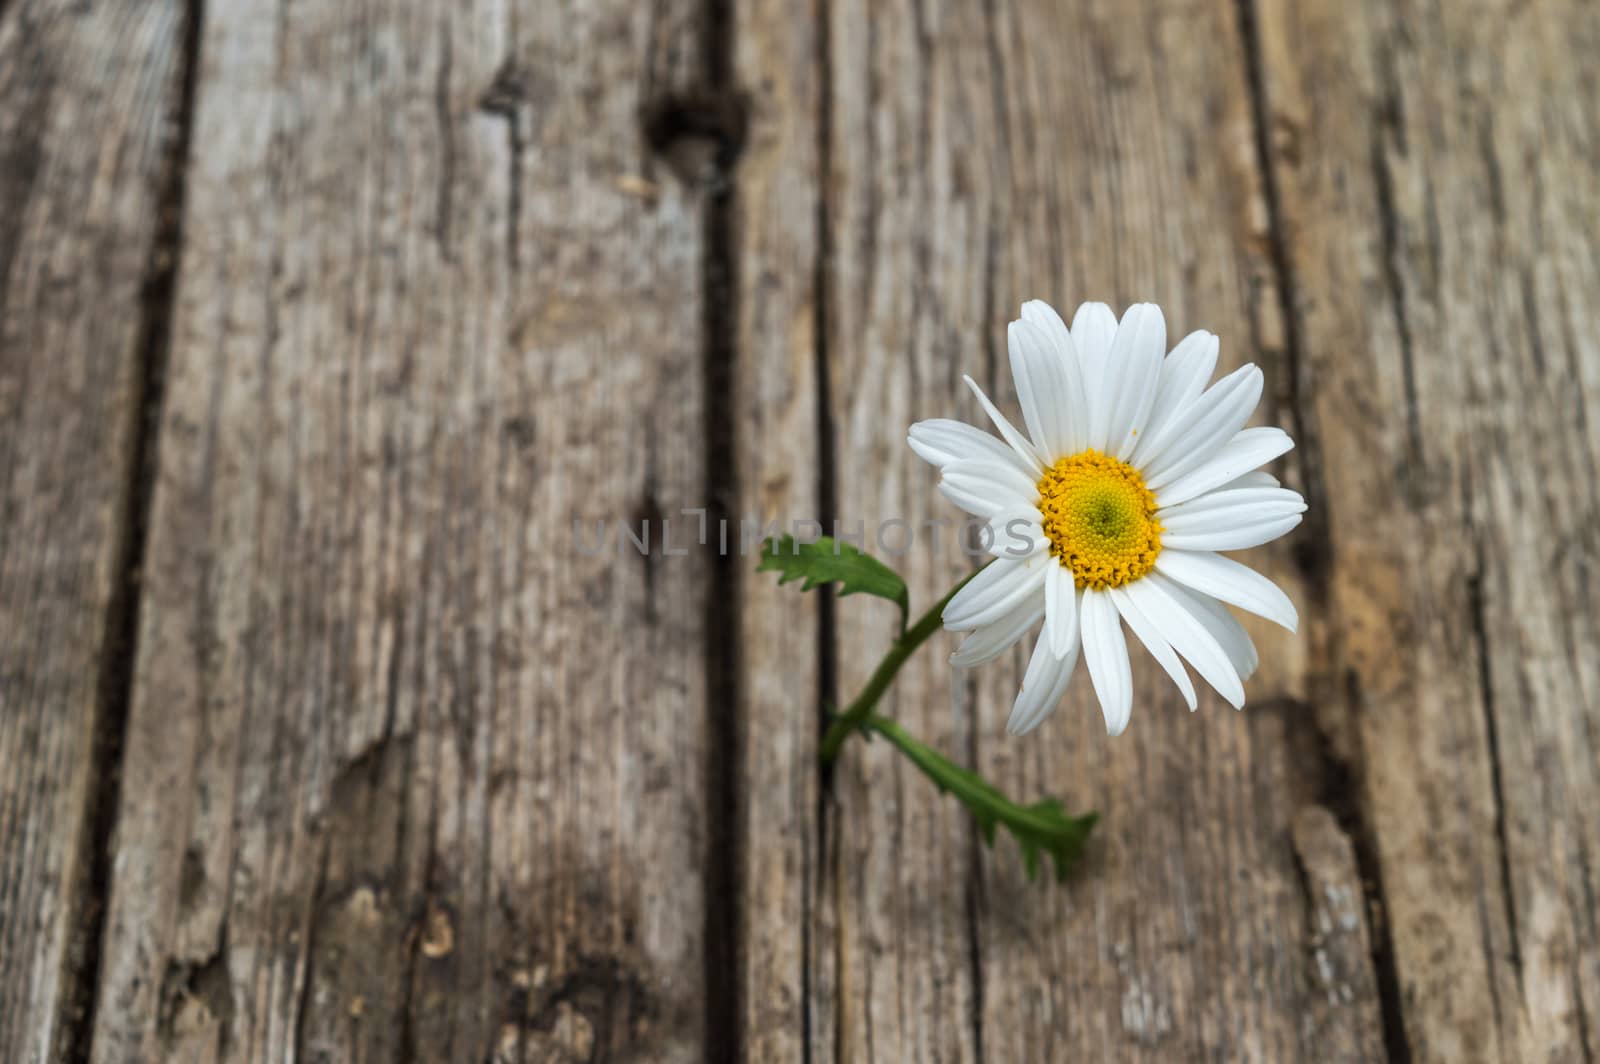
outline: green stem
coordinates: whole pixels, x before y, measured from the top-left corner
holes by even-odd
[[[883,735],[943,790],[953,793],[972,809],[994,819],[1042,834],[1056,830],[1057,818],[1018,805],[980,777],[969,771],[951,771],[945,759],[916,741],[894,719],[871,713],[861,726],[865,729]]]
[[[942,791],[956,796],[974,817],[985,842],[992,846],[997,825],[1003,826],[1018,840],[1029,879],[1035,878],[1041,852],[1049,856],[1060,880],[1080,857],[1086,839],[1099,817],[1094,813],[1073,817],[1066,815],[1059,801],[1049,798],[1025,807],[1016,803],[975,771],[954,763],[934,749],[917,741],[892,719],[873,713],[862,723],[862,729],[884,736]]]
[[[956,584],[947,594],[896,640],[856,699],[840,714],[834,717],[819,747],[819,756],[825,764],[833,762],[849,735],[865,726],[870,715],[904,663],[918,647],[940,628],[945,606],[975,574],[976,570]]]

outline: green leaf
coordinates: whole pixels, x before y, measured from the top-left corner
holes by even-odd
[[[801,591],[809,591],[822,584],[838,583],[840,597],[858,593],[870,594],[895,603],[901,611],[901,631],[905,630],[909,608],[908,590],[902,578],[892,569],[848,543],[825,536],[814,542],[798,542],[786,534],[780,539],[769,539],[763,544],[758,571],[778,571],[780,585],[795,580],[803,580]]]
[[[913,738],[891,719],[873,714],[864,721],[865,727],[886,737],[944,792],[954,795],[969,809],[987,846],[993,848],[997,825],[1004,827],[1019,842],[1028,879],[1036,878],[1041,851],[1052,859],[1058,880],[1065,880],[1069,868],[1078,860],[1088,836],[1099,816],[1093,812],[1077,817],[1067,815],[1059,799],[1046,798],[1027,806],[1019,806],[978,774],[955,763]]]

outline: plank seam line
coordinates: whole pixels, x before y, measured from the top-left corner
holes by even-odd
[[[71,998],[82,1004],[64,1024],[61,1060],[89,1061],[99,1005],[99,977],[112,881],[114,832],[118,816],[122,762],[137,663],[143,565],[157,471],[157,457],[171,329],[183,245],[182,232],[187,170],[195,105],[201,32],[204,18],[203,0],[186,0],[182,25],[178,96],[158,179],[156,223],[145,268],[136,350],[137,364],[128,468],[113,569],[114,588],[106,619],[96,697],[96,718],[91,760],[96,772],[85,812],[85,876],[82,899],[84,950],[82,965],[65,977],[75,982]]]
[[[1304,340],[1297,311],[1296,279],[1288,242],[1271,141],[1271,109],[1267,94],[1265,59],[1254,0],[1237,0],[1238,27],[1245,56],[1257,164],[1267,209],[1270,256],[1283,323],[1288,373],[1288,400],[1305,471],[1305,489],[1311,516],[1304,531],[1311,553],[1299,552],[1295,558],[1319,602],[1328,602],[1328,560],[1331,556],[1331,535],[1326,521],[1327,495],[1322,478],[1319,439],[1306,428],[1310,420],[1300,386],[1306,370]],[[1382,912],[1384,892],[1374,826],[1363,803],[1351,792],[1360,779],[1338,756],[1321,728],[1316,728],[1323,778],[1344,782],[1342,801],[1326,802],[1353,845],[1368,912]],[[1382,1033],[1386,1053],[1392,1064],[1411,1064],[1411,1049],[1406,1033],[1399,974],[1391,929],[1387,916],[1369,921],[1371,962],[1378,989]],[[1355,692],[1346,690],[1346,705],[1355,705]],[[1302,718],[1314,722],[1314,714]]]
[[[833,51],[830,0],[816,0],[813,10],[817,80],[815,164],[818,177],[815,202],[812,295],[813,359],[816,427],[818,442],[818,519],[830,533],[836,510],[836,458],[831,400],[831,374],[829,365],[830,273],[833,261],[830,206],[828,196],[832,156]],[[809,881],[802,913],[801,984],[802,1064],[812,1064],[814,1053],[812,1036],[815,1020],[812,926],[815,906],[824,888],[832,887],[835,914],[842,904],[838,875],[828,875],[830,808],[836,765],[818,765],[812,769],[817,772],[814,838],[805,844],[815,847],[818,890],[812,893]],[[818,588],[816,644],[817,692],[816,735],[819,745],[838,700],[836,648],[835,598],[830,584]],[[838,918],[834,929],[834,991],[841,1002],[845,993],[845,920]],[[845,1025],[837,1007],[833,1017],[835,1060],[845,1060]]]
[[[741,784],[744,774],[740,625],[742,620],[739,557],[720,554],[713,559],[705,605],[704,623],[706,688],[709,711],[706,772],[709,820],[704,861],[703,926],[704,1058],[707,1064],[732,1064],[743,1059],[746,1039],[743,993],[744,852]],[[646,119],[646,140],[670,159],[671,138],[703,125],[716,138],[716,179],[705,189],[702,261],[702,381],[704,394],[705,482],[713,519],[729,520],[738,489],[736,390],[739,279],[734,228],[736,186],[731,176],[743,143],[743,111],[732,84],[733,11],[730,0],[706,0],[702,9],[702,74],[707,91],[698,100],[663,101],[653,123]],[[708,111],[705,115],[689,114],[698,107]]]
[[[1406,312],[1406,284],[1401,266],[1402,254],[1399,220],[1395,202],[1394,181],[1385,144],[1385,131],[1397,138],[1403,137],[1397,76],[1387,49],[1383,49],[1379,65],[1384,73],[1383,92],[1371,131],[1370,162],[1379,215],[1384,280],[1392,299],[1394,323],[1401,358],[1407,437],[1411,452],[1419,458],[1424,454],[1424,440],[1420,425],[1412,327]]]

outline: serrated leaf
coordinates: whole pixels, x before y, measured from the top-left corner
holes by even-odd
[[[823,537],[813,542],[798,542],[786,534],[780,539],[769,538],[763,545],[757,571],[778,571],[780,585],[796,580],[803,580],[801,591],[809,591],[823,584],[837,584],[839,597],[860,593],[872,595],[895,603],[900,608],[902,632],[908,620],[909,600],[907,586],[901,577],[892,569],[846,542]]]
[[[893,720],[873,714],[864,722],[867,728],[886,737],[944,792],[952,794],[970,810],[987,845],[993,849],[996,825],[1002,826],[1018,841],[1029,881],[1036,879],[1041,851],[1050,856],[1059,880],[1065,880],[1069,867],[1079,859],[1084,844],[1097,819],[1097,812],[1075,817],[1067,815],[1059,798],[1046,798],[1024,807],[1016,804],[980,775],[957,764],[912,737]]]

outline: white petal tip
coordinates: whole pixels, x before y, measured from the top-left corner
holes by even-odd
[[[1027,735],[1037,728],[1050,715],[1050,711],[1036,712],[1030,717],[1019,717],[1013,707],[1013,712],[1006,725],[1007,734],[1016,737]]]

